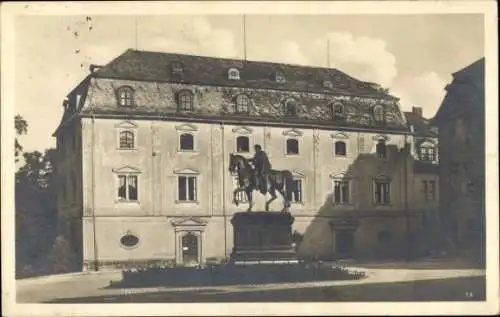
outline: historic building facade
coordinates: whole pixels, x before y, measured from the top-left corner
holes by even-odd
[[[414,187],[421,184],[413,179],[414,159],[406,152],[413,152],[414,137],[395,98],[373,84],[359,81],[337,70],[279,64],[129,50],[103,67],[92,66],[90,75],[67,96],[62,122],[55,133],[61,162],[59,208],[61,230],[70,240],[84,267],[113,266],[131,263],[175,262],[186,265],[205,262],[209,258],[226,258],[231,252],[233,238],[231,220],[233,213],[247,209],[242,195],[239,207],[232,204],[235,176],[228,172],[229,154],[236,153],[251,157],[254,144],[260,144],[268,154],[274,169],[289,169],[295,177],[291,213],[295,218],[294,229],[300,237],[299,254],[306,257],[320,258],[396,256],[408,248],[407,239],[420,236],[425,227]],[[257,193],[255,210],[264,206],[264,197]],[[279,198],[270,207],[276,211],[281,209],[283,202]]]
[[[485,92],[484,57],[452,75],[454,80],[446,87],[447,93],[433,121],[439,129],[440,165],[440,183],[441,205],[440,211],[449,236],[456,248],[480,251],[479,257],[484,259],[485,243],[485,207],[484,203],[485,175]]]

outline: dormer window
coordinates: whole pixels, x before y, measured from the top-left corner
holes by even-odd
[[[290,99],[285,102],[285,107],[284,111],[286,116],[296,116],[297,112],[297,107],[296,102],[294,99]]]
[[[275,75],[275,81],[278,83],[285,83],[286,81],[286,79],[283,73],[280,72],[276,72]]]
[[[379,105],[378,105],[373,108],[373,112],[376,125],[377,124],[384,124],[385,122],[385,112],[383,106]]]
[[[323,86],[326,88],[331,88],[329,89],[333,88],[333,83],[329,80],[324,80],[323,82]]]
[[[333,114],[333,119],[337,121],[340,121],[345,119],[344,106],[341,104],[336,104],[332,106]]]
[[[242,94],[237,96],[235,102],[236,100],[236,113],[248,114],[249,112],[249,107],[250,101],[248,97],[248,96]]]
[[[192,111],[193,109],[193,94],[192,92],[187,90],[183,90],[178,93],[178,106],[180,111]]]
[[[172,73],[175,74],[179,74],[183,73],[184,68],[183,67],[182,63],[178,62],[173,62],[171,68],[172,66]]]
[[[123,86],[125,87],[120,87],[117,91],[118,105],[124,107],[128,107],[133,106],[134,102],[134,92],[132,88],[127,86]]]
[[[228,71],[228,79],[233,80],[239,80],[240,78],[240,73],[238,69],[236,68],[230,68]]]

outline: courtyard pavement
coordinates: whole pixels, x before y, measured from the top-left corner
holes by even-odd
[[[485,300],[485,270],[457,261],[428,261],[400,262],[355,263],[348,261],[342,262],[345,266],[352,269],[366,272],[367,278],[360,280],[328,281],[295,283],[281,283],[261,285],[240,285],[188,287],[108,288],[110,281],[121,281],[121,271],[109,271],[69,274],[17,280],[17,302],[87,303],[110,302],[162,302],[265,301],[406,301],[433,300],[447,301],[458,300]]]

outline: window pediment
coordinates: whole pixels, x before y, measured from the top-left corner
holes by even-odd
[[[198,170],[190,168],[184,168],[182,169],[178,169],[174,170],[175,175],[176,174],[191,175],[197,175],[201,173]]]
[[[294,178],[295,177],[300,178],[304,178],[305,174],[304,175],[304,171],[298,169],[296,170],[292,170],[291,172]]]
[[[177,131],[190,132],[198,131],[198,128],[194,125],[186,123],[187,124],[183,124],[175,126],[175,127]]]
[[[331,179],[346,179],[352,178],[352,172],[350,171],[346,172],[334,173],[330,173],[330,175],[329,175]]]
[[[205,226],[207,223],[207,221],[201,218],[197,217],[189,217],[185,218],[177,219],[171,221],[171,224],[175,227],[184,227],[201,226]]]
[[[122,122],[115,124],[116,129],[117,128],[126,129],[134,129],[138,127],[139,126],[135,123],[131,121],[122,121]]]
[[[421,147],[435,147],[436,145],[436,141],[435,141],[431,139],[425,139],[423,140],[419,143],[420,148]]]
[[[114,173],[134,173],[136,174],[141,173],[141,170],[137,168],[132,167],[127,165],[113,170]]]
[[[293,137],[302,136],[303,134],[304,133],[299,130],[294,128],[293,129],[289,129],[282,132],[284,133],[281,133],[285,136],[289,136]]]
[[[336,132],[338,133],[334,133],[330,134],[331,138],[336,139],[348,139],[349,137],[346,133],[340,132]]]
[[[241,134],[251,134],[253,131],[253,129],[248,127],[242,126],[244,127],[236,127],[232,129],[233,134],[234,133]]]
[[[374,135],[372,139],[375,141],[380,140],[388,141],[391,139],[388,136],[384,135],[376,135],[375,137]]]

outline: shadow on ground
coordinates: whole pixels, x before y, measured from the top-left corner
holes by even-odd
[[[485,276],[482,277],[471,277],[391,283],[381,283],[316,287],[279,289],[267,290],[259,287],[249,290],[249,286],[243,287],[234,286],[230,290],[213,288],[209,289],[165,291],[146,293],[138,293],[130,292],[124,295],[87,297],[53,300],[45,303],[132,303],[145,302],[149,303],[172,302],[260,302],[311,301],[315,302],[324,301],[428,301],[485,301]]]
[[[347,267],[353,267],[371,269],[397,269],[420,270],[454,270],[477,269],[485,269],[484,264],[476,261],[463,258],[437,257],[431,258],[421,258],[414,261],[381,261],[343,260],[339,261],[340,264]]]
[[[360,272],[326,264],[316,264],[312,265],[302,264],[280,265],[262,265],[239,266],[225,265],[201,268],[192,268],[180,267],[161,269],[150,269],[143,271],[123,272],[121,281],[112,283],[106,288],[124,288],[165,286],[174,287],[218,286],[241,285],[269,284],[278,283],[291,283],[321,281],[348,280],[358,280],[366,277],[364,272]]]

